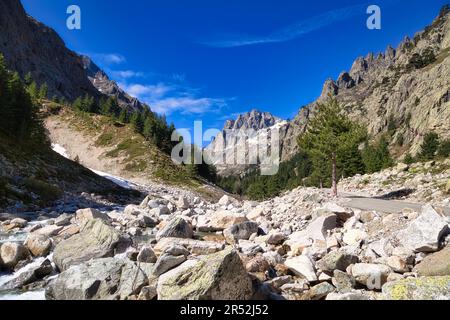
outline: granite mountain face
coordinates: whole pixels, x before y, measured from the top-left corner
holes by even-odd
[[[375,54],[371,53],[364,57],[357,58],[349,71],[342,72],[336,80],[330,79],[325,82],[321,96],[314,102],[301,108],[297,116],[293,120],[279,124],[279,132],[281,143],[281,161],[288,161],[299,151],[297,143],[298,136],[304,133],[318,103],[323,102],[330,96],[336,97],[345,107],[344,112],[352,119],[366,127],[373,141],[389,131],[392,135],[390,148],[396,159],[402,159],[407,153],[416,154],[426,133],[433,131],[443,138],[450,138],[450,6],[445,6],[433,23],[411,39],[406,36],[396,49],[389,45],[384,53]],[[257,129],[264,129],[278,121],[267,122],[268,126],[258,127],[258,118],[247,115],[225,123],[225,129],[238,129],[242,126]],[[249,166],[234,167],[229,165],[227,169],[219,167],[218,173],[224,175],[232,173],[242,174]],[[206,149],[217,148],[218,144],[216,140]],[[260,112],[268,119],[274,119],[274,117]]]
[[[345,106],[345,111],[351,118],[367,127],[370,135],[375,139],[390,130],[394,130],[391,147],[397,158],[401,158],[408,152],[416,154],[426,132],[434,131],[444,138],[450,138],[450,8],[446,5],[433,23],[411,39],[407,37],[395,48],[389,46],[384,53],[375,54],[371,53],[364,57],[357,58],[349,71],[342,72],[337,80],[327,80],[324,85],[322,94],[317,101],[301,109],[294,120],[290,122],[285,133],[282,160],[287,160],[298,151],[297,138],[304,131],[317,103],[323,101],[330,95],[336,97]]]
[[[19,0],[1,0],[0,5],[0,51],[5,57],[8,67],[12,70],[17,71],[23,79],[29,72],[38,85],[47,84],[49,97],[57,96],[72,101],[79,97],[87,95],[98,98],[104,95],[112,97],[116,97],[120,106],[132,110],[143,110],[144,106],[141,102],[125,93],[115,82],[110,80],[106,73],[99,68],[89,57],[79,55],[67,48],[64,42],[54,30],[39,22],[27,14]]]

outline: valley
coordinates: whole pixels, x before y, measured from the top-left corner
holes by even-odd
[[[170,151],[179,142],[171,139],[175,126],[148,104],[128,93],[89,57],[71,51],[55,31],[27,15],[20,0],[0,1],[0,300],[184,300],[292,300],[450,300],[450,68],[450,5],[444,6],[434,21],[412,39],[405,38],[396,49],[389,46],[385,52],[358,58],[349,71],[325,83],[321,97],[301,109],[293,120],[285,120],[255,109],[225,121],[222,132],[203,150],[208,157],[216,151],[225,156],[237,154],[256,163],[175,164]],[[281,162],[276,175],[262,175],[263,162],[252,150],[240,151],[243,144],[261,148],[258,138],[274,131],[280,135],[279,146],[264,141],[264,150],[279,150]],[[183,314],[212,317],[216,309],[187,304]],[[224,143],[238,137],[243,130],[252,133],[234,145]]]

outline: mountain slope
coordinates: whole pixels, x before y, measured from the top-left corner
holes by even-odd
[[[450,138],[450,6],[445,6],[431,25],[415,35],[413,39],[405,38],[396,49],[389,46],[385,53],[376,55],[372,54],[357,59],[349,72],[343,72],[337,80],[328,80],[324,85],[322,94],[317,101],[301,109],[295,119],[289,123],[285,135],[283,147],[282,160],[290,159],[297,151],[297,137],[304,131],[310,117],[314,112],[315,105],[327,98],[330,94],[334,96],[346,106],[345,111],[351,118],[367,127],[370,135],[375,138],[389,131],[392,135],[391,142],[391,149],[398,158],[409,152],[416,154],[424,136],[428,131],[433,131],[445,138]]]
[[[9,68],[18,72],[23,77],[30,72],[34,80],[40,85],[47,83],[50,97],[57,95],[72,101],[78,97],[87,94],[95,97],[100,94],[90,82],[83,67],[82,59],[75,53],[68,49],[63,41],[55,31],[27,15],[19,0],[1,0],[0,5],[0,51],[4,54]]]

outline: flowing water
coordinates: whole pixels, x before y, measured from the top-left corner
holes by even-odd
[[[19,270],[13,273],[0,273],[0,300],[45,300],[45,290],[41,290],[25,292],[18,290],[2,290],[2,286],[14,279],[18,277],[22,274],[38,266],[43,263],[47,258],[52,262],[53,255],[43,258],[37,258],[27,265]],[[22,232],[12,233],[0,233],[0,243],[15,242],[19,243],[23,243],[26,239],[27,233]]]

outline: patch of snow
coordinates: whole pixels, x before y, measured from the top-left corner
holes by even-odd
[[[58,144],[52,144],[51,147],[53,150],[62,156],[68,159],[70,158],[68,154],[66,149],[60,145]]]
[[[109,180],[122,187],[126,189],[134,189],[139,186],[138,185],[132,182],[120,177],[114,176],[112,175],[101,171],[90,169],[90,170],[96,174]]]

